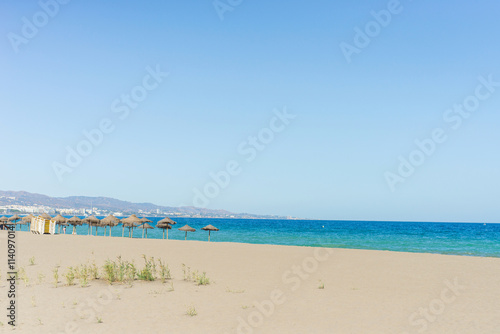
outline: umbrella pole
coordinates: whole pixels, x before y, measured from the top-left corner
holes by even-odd
[[[122,233],[122,237],[124,237],[124,230],[125,226],[123,224],[122,227],[123,225]]]
[[[147,230],[146,228],[146,234],[145,232],[146,235],[146,239],[147,237]]]
[[[143,227],[142,238],[144,238],[144,233],[145,227],[144,229]]]
[[[167,233],[167,241],[168,239],[168,228],[166,229]]]
[[[112,227],[110,225],[109,233],[109,237],[111,237],[111,229]]]
[[[210,229],[209,232],[208,240],[210,243],[210,231],[211,233]]]
[[[163,239],[165,239],[165,229],[163,229]]]
[[[187,230],[185,233],[185,240],[187,240]]]

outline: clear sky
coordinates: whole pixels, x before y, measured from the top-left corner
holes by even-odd
[[[500,189],[500,130],[500,44],[499,1],[478,1],[306,1],[220,0],[215,9],[213,1],[59,1],[0,0],[0,108],[1,190],[23,190],[55,196],[88,195],[175,206],[200,203],[212,209],[326,219],[399,220],[499,222]],[[67,161],[70,150],[86,156]],[[212,183],[211,173],[220,173],[219,185]],[[84,130],[94,133],[93,144],[85,137]],[[285,111],[295,117],[282,120]],[[428,145],[419,149],[416,139]]]

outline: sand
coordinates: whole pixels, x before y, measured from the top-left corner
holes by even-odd
[[[17,333],[389,333],[500,333],[500,259],[427,254],[228,243],[98,237],[63,235],[33,235],[27,232],[16,232],[18,266],[23,267],[28,281],[20,281],[17,287]],[[100,268],[107,259],[116,259],[118,255],[127,260],[133,260],[138,268],[143,266],[142,254],[167,262],[174,278],[165,283],[136,281],[132,284],[109,284],[102,279],[89,281],[89,286],[66,286],[63,275],[68,267],[95,262]],[[2,277],[0,284],[1,325],[0,332],[13,333],[7,324],[6,231],[0,231],[0,265]],[[207,274],[212,284],[199,286],[183,279],[182,264]],[[59,277],[58,287],[54,286],[53,270],[58,265]],[[198,315],[186,315],[189,307],[194,307]],[[29,259],[35,256],[35,265],[30,265]]]

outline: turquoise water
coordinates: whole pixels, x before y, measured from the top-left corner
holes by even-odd
[[[179,227],[188,224],[197,230],[188,234],[188,240],[199,240],[206,241],[209,233],[200,229],[210,223],[221,230],[211,233],[211,242],[239,242],[243,243],[310,246],[397,251],[495,257],[500,257],[500,224],[443,223],[399,222],[333,221],[281,220],[268,220],[173,218],[177,223],[169,232],[169,239],[184,240],[185,232],[178,231]],[[158,229],[148,230],[148,238],[162,238],[162,230]],[[119,225],[112,230],[112,236],[121,237],[123,228]],[[88,234],[87,225],[77,227],[77,234]],[[142,237],[142,230],[136,228],[133,235],[136,239]],[[162,218],[149,218],[153,227]],[[103,235],[104,228],[99,228],[98,235]],[[71,233],[72,227],[68,226],[67,233]],[[128,235],[127,227],[124,235]]]

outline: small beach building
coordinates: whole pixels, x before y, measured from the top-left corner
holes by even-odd
[[[41,216],[36,216],[38,217],[33,217],[31,223],[30,231],[35,234],[55,234],[56,230],[56,225],[57,223],[53,218],[49,219],[45,218]]]

